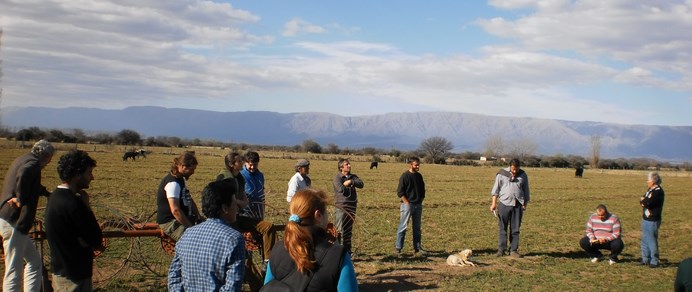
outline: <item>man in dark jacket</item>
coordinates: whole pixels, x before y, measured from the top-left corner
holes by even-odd
[[[15,159],[6,174],[0,199],[0,232],[5,250],[5,272],[3,282],[3,291],[41,291],[42,261],[28,234],[34,223],[38,201],[40,195],[48,196],[50,194],[41,183],[41,171],[51,160],[55,151],[54,147],[47,140],[42,140],[35,143],[31,152]]]
[[[397,255],[401,253],[404,242],[409,219],[411,219],[413,227],[413,245],[415,254],[425,254],[421,247],[422,231],[421,232],[422,208],[422,203],[425,197],[425,186],[423,178],[419,172],[420,164],[420,160],[417,156],[408,158],[409,169],[400,176],[397,194],[401,201],[400,210],[400,222],[397,231],[397,237],[395,245]]]
[[[351,166],[349,160],[343,158],[338,160],[338,167],[339,171],[336,175],[333,181],[333,185],[335,194],[335,201],[336,208],[335,213],[337,230],[342,234],[338,239],[348,253],[352,255],[352,230],[355,218],[358,199],[356,188],[364,188],[364,182],[356,175],[351,173]]]
[[[52,281],[55,291],[92,291],[93,251],[102,248],[102,233],[89,204],[89,195],[83,190],[89,188],[90,183],[94,178],[92,172],[97,163],[86,152],[78,150],[72,150],[61,157],[58,163],[58,173],[62,183],[54,190],[49,199],[45,212],[45,224],[46,234],[51,251],[51,268],[53,275]]]

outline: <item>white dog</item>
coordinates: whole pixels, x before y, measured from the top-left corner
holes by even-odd
[[[447,263],[448,265],[459,266],[475,266],[475,264],[469,260],[472,255],[472,250],[468,249],[466,249],[458,253],[450,255],[447,259]]]

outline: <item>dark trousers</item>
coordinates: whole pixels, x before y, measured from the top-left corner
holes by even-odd
[[[503,251],[507,251],[507,244],[508,234],[509,232],[510,251],[517,252],[519,244],[520,234],[520,228],[522,219],[523,211],[521,204],[516,202],[515,206],[507,206],[501,203],[498,204],[498,218],[499,216],[498,225],[499,232],[498,239],[498,250]]]
[[[601,249],[605,249],[611,251],[610,258],[611,259],[617,260],[618,255],[623,251],[624,247],[624,242],[619,238],[607,242],[603,244],[597,243],[591,243],[589,238],[585,236],[579,242],[582,249],[586,251],[590,258],[598,257],[602,257]]]
[[[356,214],[357,203],[353,203],[345,204],[340,206],[336,206],[335,214],[336,220],[336,227],[340,234],[337,241],[343,245],[346,251],[350,254],[352,254],[352,231]]]

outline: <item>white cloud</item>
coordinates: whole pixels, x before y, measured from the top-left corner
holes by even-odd
[[[326,33],[326,29],[320,26],[312,24],[306,21],[299,18],[294,18],[284,24],[283,36],[292,37],[301,34],[317,34]]]
[[[562,1],[496,0],[489,3],[504,9],[532,8],[536,10],[516,19],[495,18],[478,20],[477,24],[493,35],[518,40],[524,49],[549,52],[572,52],[590,58],[621,62],[653,72],[664,71],[684,75],[681,79],[662,82],[654,79],[662,78],[655,73],[649,75],[650,80],[644,83],[656,83],[673,90],[692,90],[691,76],[692,71],[692,33],[692,1],[653,1],[641,2],[624,0],[610,1],[587,0],[575,1]]]

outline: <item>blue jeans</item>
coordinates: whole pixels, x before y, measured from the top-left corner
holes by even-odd
[[[652,265],[659,265],[658,235],[658,231],[662,221],[652,221],[642,220],[642,236],[640,246],[641,250],[642,262],[644,264],[648,263]]]
[[[421,242],[422,234],[421,230],[422,210],[422,204],[409,204],[401,203],[400,210],[400,222],[397,231],[397,240],[395,245],[395,249],[402,250],[408,225],[409,218],[411,218],[413,226],[413,246],[415,251],[421,250]]]

